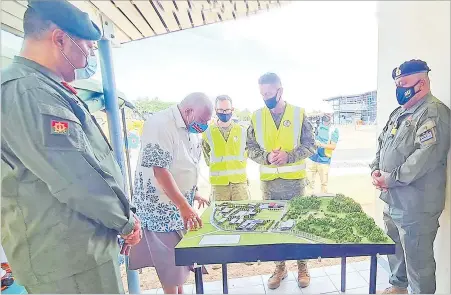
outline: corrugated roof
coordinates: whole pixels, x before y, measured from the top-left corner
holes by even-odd
[[[272,9],[290,1],[223,1],[207,0],[203,1],[181,0],[174,1],[134,0],[94,0],[88,1],[69,1],[83,11],[87,12],[96,24],[101,25],[100,15],[103,14],[113,22],[115,27],[115,38],[117,43],[125,43],[181,30],[234,19],[254,14],[260,11]],[[9,0],[11,1],[2,1],[1,14],[1,21],[2,29],[19,36],[23,36],[23,16],[27,6],[27,1]]]

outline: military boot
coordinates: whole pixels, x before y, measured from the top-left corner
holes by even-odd
[[[382,291],[378,291],[377,294],[408,294],[408,292],[407,288],[403,288],[394,286],[390,286],[392,287],[386,288],[386,289]]]
[[[271,277],[269,278],[268,283],[268,288],[271,289],[277,289],[280,285],[282,280],[284,280],[288,275],[288,273],[285,265],[281,264],[283,265],[277,265],[275,270]]]
[[[307,262],[303,261],[299,261],[298,264],[298,285],[300,288],[304,288],[310,285],[310,277],[308,269]]]

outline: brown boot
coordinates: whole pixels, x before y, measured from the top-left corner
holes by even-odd
[[[287,267],[278,265],[275,270],[273,274],[269,279],[268,282],[268,288],[271,289],[277,289],[280,285],[281,281],[287,277],[288,275],[288,273],[286,268]]]
[[[301,261],[303,262],[298,262],[298,285],[300,288],[304,288],[310,285],[310,277],[308,269],[307,262]]]
[[[377,294],[408,294],[408,292],[407,288],[402,288],[394,286],[390,286],[392,287],[386,288],[386,289],[382,291],[378,291]]]

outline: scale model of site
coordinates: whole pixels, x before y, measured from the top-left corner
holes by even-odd
[[[218,201],[214,202],[212,211],[209,215],[211,225],[221,232],[226,233],[253,233],[257,234],[268,233],[286,234],[304,239],[311,243],[350,243],[354,244],[363,243],[393,243],[376,224],[373,219],[363,212],[362,207],[351,198],[340,194],[332,196],[307,196],[297,197],[289,201],[264,201],[222,202]]]

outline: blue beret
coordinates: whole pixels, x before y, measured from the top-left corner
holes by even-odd
[[[427,63],[421,60],[411,60],[405,62],[398,67],[392,70],[392,78],[395,79],[417,73],[425,72],[429,72],[430,68],[428,67]]]
[[[102,34],[99,28],[95,23],[91,21],[88,14],[82,11],[67,1],[65,0],[28,0],[28,6],[39,14],[42,19],[51,21],[64,31],[67,33],[80,39],[87,40],[96,41],[100,39]]]

